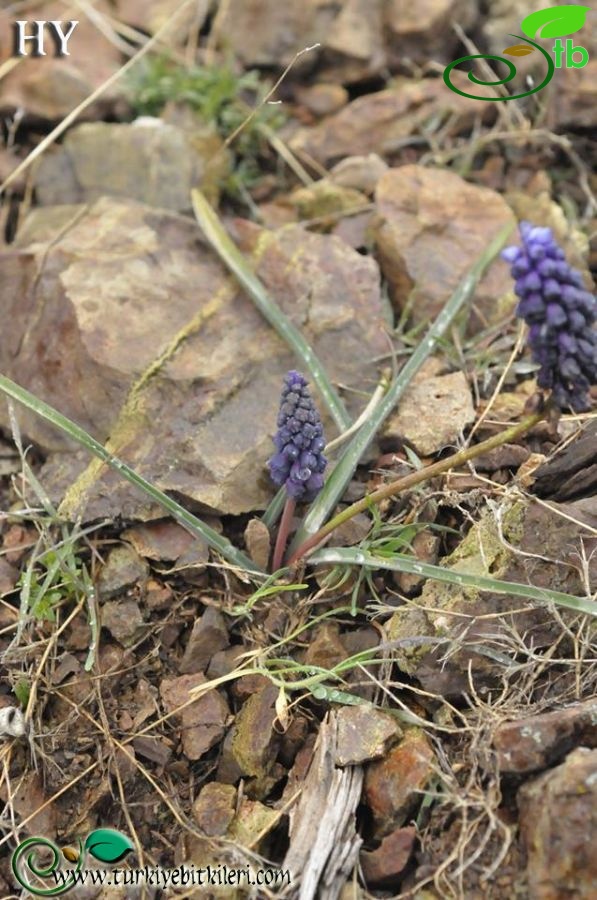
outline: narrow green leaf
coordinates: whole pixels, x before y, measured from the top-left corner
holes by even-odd
[[[576,33],[585,25],[586,15],[590,7],[574,4],[554,6],[539,10],[525,17],[521,23],[521,30],[531,39],[536,38],[545,39],[561,37]]]
[[[194,212],[199,225],[210,244],[247,292],[264,317],[296,354],[311,376],[340,432],[350,427],[351,421],[342,401],[331,383],[323,366],[304,337],[271,298],[225,230],[216,213],[201,192],[195,188],[191,193]]]
[[[551,602],[579,613],[597,616],[597,603],[587,598],[572,596],[553,590],[520,583],[503,581],[486,576],[471,574],[421,562],[413,557],[397,554],[390,558],[377,556],[357,548],[338,548],[319,550],[309,558],[310,563],[355,565],[385,570],[403,572],[447,583],[475,589],[525,598],[543,602]]]
[[[96,859],[103,862],[112,863],[120,862],[127,854],[135,849],[133,844],[127,836],[113,829],[97,829],[90,833],[86,839],[84,846],[84,850],[89,853]]]
[[[49,405],[3,375],[0,375],[0,390],[62,431],[116,471],[123,477],[150,497],[171,515],[178,522],[193,534],[203,539],[226,560],[236,567],[249,573],[263,575],[262,570],[247,556],[235,547],[225,538],[219,534],[112,454],[82,428]]]
[[[421,341],[417,348],[393,381],[385,395],[346,448],[318,496],[311,506],[303,523],[292,542],[290,553],[297,549],[303,542],[316,533],[330,515],[346,489],[365,450],[383,423],[393,410],[414,376],[435,349],[440,339],[464,305],[472,296],[478,282],[487,268],[501,249],[511,232],[514,225],[509,225],[502,229],[460,283]]]

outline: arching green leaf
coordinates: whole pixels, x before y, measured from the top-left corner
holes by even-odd
[[[86,839],[84,849],[96,859],[103,862],[114,863],[118,862],[124,858],[128,852],[134,850],[134,846],[127,836],[113,829],[97,829],[90,833]]]
[[[584,25],[589,7],[573,4],[549,7],[533,13],[525,17],[521,23],[521,30],[530,38],[555,38],[573,34],[581,29]]]

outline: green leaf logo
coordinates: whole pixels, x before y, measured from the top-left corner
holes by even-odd
[[[134,850],[134,846],[127,836],[113,829],[97,829],[90,833],[86,839],[84,849],[88,852],[96,859],[103,862],[114,863],[118,862],[124,858],[128,852]]]
[[[592,8],[575,4],[565,5],[545,8],[529,15],[521,21],[521,30],[530,38],[538,37],[543,39],[563,37],[577,32],[584,26],[587,12]]]

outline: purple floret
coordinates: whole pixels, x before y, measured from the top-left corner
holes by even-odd
[[[286,375],[281,397],[280,410],[277,421],[278,429],[273,440],[277,451],[268,462],[271,478],[278,487],[284,486],[289,497],[297,501],[312,501],[324,485],[323,475],[328,461],[322,452],[325,446],[321,419],[309,392],[307,380],[299,372],[291,371]]]
[[[589,388],[597,382],[597,301],[594,295],[584,288],[582,275],[567,263],[564,252],[557,244],[550,228],[538,227],[526,222],[520,222],[522,247],[512,246],[502,251],[502,258],[509,263],[519,301],[516,312],[529,326],[528,342],[535,362],[540,366],[537,378],[539,387],[551,390],[553,399],[559,407],[582,411],[589,408]]]

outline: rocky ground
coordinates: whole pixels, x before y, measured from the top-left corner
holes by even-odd
[[[6,40],[0,44],[1,188],[0,371],[78,423],[116,455],[266,567],[274,534],[260,519],[275,493],[267,472],[283,375],[297,360],[219,259],[193,215],[190,191],[200,187],[269,294],[305,336],[356,420],[381,379],[400,369],[463,277],[503,227],[523,219],[549,226],[589,285],[596,266],[596,31],[588,26],[577,36],[593,57],[583,69],[558,69],[550,86],[523,101],[485,102],[450,92],[440,76],[447,63],[466,52],[501,53],[529,6],[520,2],[307,0],[303,4],[234,0],[101,0],[87,4],[2,4],[0,34],[17,18],[80,19],[68,59],[15,59]],[[594,897],[597,770],[595,634],[590,618],[549,604],[396,572],[308,568],[291,581],[261,592],[142,494],[45,420],[2,399],[0,403],[0,709],[23,708],[30,734],[0,737],[0,896],[19,896],[9,854],[26,836],[43,835],[65,848],[98,827],[115,827],[134,840],[134,865],[268,865],[292,872],[291,888],[189,890],[192,897],[556,899]],[[539,424],[526,436],[382,505],[378,517],[362,514],[337,530],[330,546],[365,546],[401,531],[406,550],[423,563],[591,598],[597,586],[596,414],[589,412]],[[469,304],[415,378],[367,452],[342,503],[520,419],[537,386],[522,342],[508,265],[495,258]],[[542,61],[517,59],[519,89]],[[108,890],[76,888],[70,896],[116,896]],[[331,417],[323,416],[328,440],[338,433]],[[343,678],[312,679],[338,666]]]

